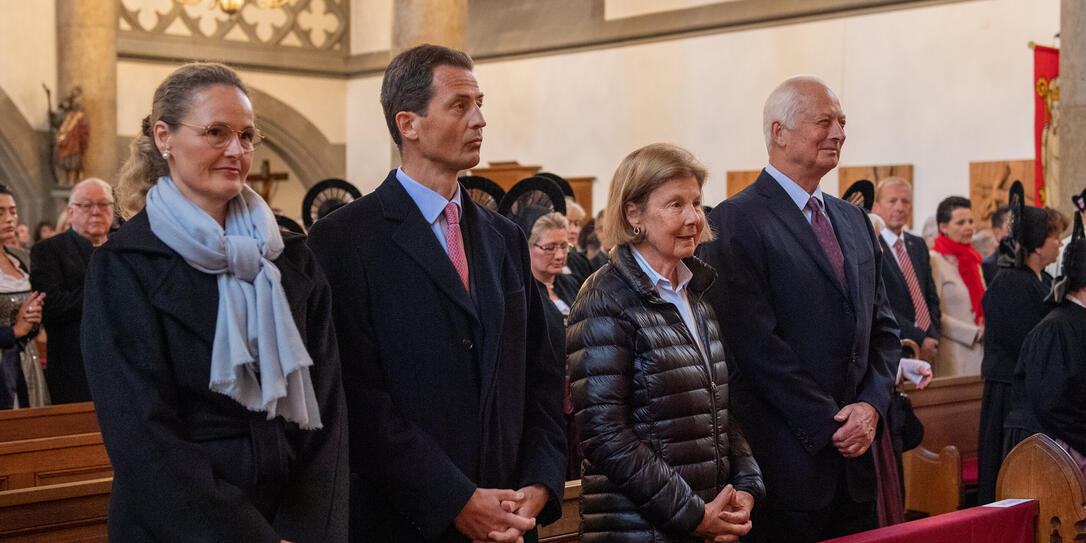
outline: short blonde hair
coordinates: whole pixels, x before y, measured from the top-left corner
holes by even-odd
[[[528,240],[529,244],[534,244],[538,242],[542,236],[544,232],[551,230],[566,230],[568,227],[568,221],[566,217],[560,213],[556,212],[551,212],[539,217],[532,226]]]
[[[586,217],[586,213],[583,207],[570,197],[566,196],[565,198],[566,208],[566,216],[569,221],[581,221]]]
[[[874,202],[879,202],[882,194],[885,189],[890,186],[902,186],[908,189],[911,195],[913,191],[912,185],[904,178],[894,176],[896,177],[889,177],[881,180],[876,184],[874,192]]]
[[[626,218],[626,204],[631,203],[643,210],[651,194],[672,179],[683,177],[695,177],[701,190],[707,176],[707,169],[688,151],[675,145],[664,143],[656,143],[637,149],[624,158],[616,170],[609,189],[606,211],[601,221],[604,234],[613,246],[639,241],[641,234],[637,236]],[[713,240],[711,228],[704,227],[698,243]],[[705,213],[699,208],[699,213]]]

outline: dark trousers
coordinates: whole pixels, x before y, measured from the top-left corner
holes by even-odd
[[[838,483],[835,495],[829,506],[820,510],[803,511],[763,508],[755,508],[752,520],[752,532],[742,540],[749,543],[813,543],[827,539],[849,535],[878,528],[876,501],[856,502],[849,496],[842,469],[842,476]]]
[[[978,504],[982,505],[995,501],[995,493],[998,474],[1004,455],[1005,436],[1004,431],[1004,423],[1012,406],[1012,384],[986,379],[984,381],[980,420],[978,450]]]

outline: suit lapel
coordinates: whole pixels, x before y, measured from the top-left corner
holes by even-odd
[[[803,213],[776,180],[764,170],[756,182],[759,193],[769,200],[769,208],[779,219],[786,228],[795,238],[798,243],[809,255],[830,281],[844,295],[843,287],[837,279],[836,275],[810,224],[806,219]]]
[[[450,259],[434,235],[429,223],[423,218],[417,206],[392,172],[375,192],[379,199],[386,219],[400,223],[393,229],[392,241],[423,269],[439,289],[470,315],[477,316],[473,303]]]
[[[507,245],[501,235],[493,225],[493,218],[479,209],[469,198],[463,198],[465,236],[470,236],[471,253],[469,257],[469,270],[474,297],[478,302],[479,319],[482,331],[482,341],[479,361],[481,400],[484,406],[488,400],[490,388],[493,384],[500,343],[500,332],[504,327],[505,294],[501,282],[502,264],[507,255],[503,251]],[[466,195],[466,191],[462,191],[462,195]]]
[[[895,254],[890,246],[886,242],[882,235],[878,233],[877,237],[885,255],[884,259],[899,278],[904,282],[904,275],[899,265]],[[907,253],[909,253],[911,258],[912,249],[907,246]],[[908,245],[908,240],[905,241]]]

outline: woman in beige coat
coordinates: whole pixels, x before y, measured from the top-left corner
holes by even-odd
[[[930,255],[933,278],[940,301],[942,335],[933,370],[937,377],[979,374],[983,353],[983,311],[981,303],[985,287],[981,270],[981,257],[970,245],[974,230],[970,200],[962,197],[951,196],[942,201],[937,208],[936,219],[939,232]]]

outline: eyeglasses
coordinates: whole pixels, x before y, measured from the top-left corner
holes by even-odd
[[[537,244],[532,244],[546,254],[553,254],[557,251],[560,250],[564,252],[567,252],[574,246],[566,241],[561,243],[550,244],[545,246]]]
[[[256,146],[262,142],[263,138],[259,131],[253,127],[249,127],[242,130],[236,130],[226,123],[222,122],[217,122],[204,126],[196,125],[179,121],[178,123],[185,126],[203,131],[202,134],[212,148],[220,149],[228,146],[236,133],[240,147],[244,152],[252,152]]]
[[[69,204],[85,212],[95,209],[100,210],[104,212],[108,212],[114,208],[114,202],[88,202],[86,203],[72,203]]]

